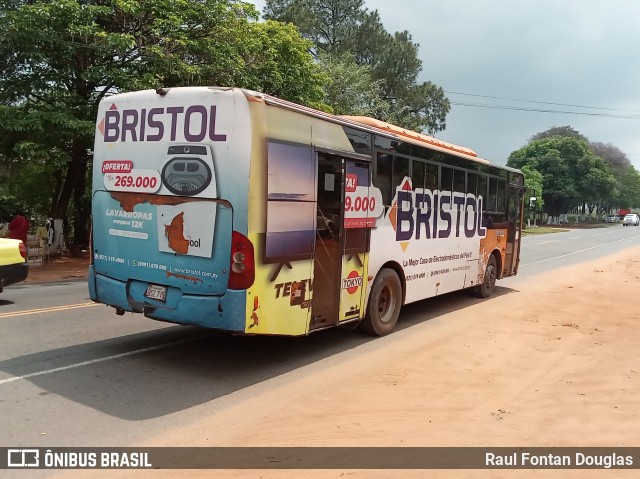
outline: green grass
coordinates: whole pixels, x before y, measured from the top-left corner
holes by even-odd
[[[530,228],[523,230],[523,235],[546,234],[570,231],[569,229],[560,228],[556,227],[537,227],[535,228]]]

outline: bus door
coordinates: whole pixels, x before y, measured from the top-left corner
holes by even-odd
[[[518,269],[521,231],[522,214],[523,212],[524,190],[522,186],[510,185],[508,209],[508,229],[504,268],[503,269],[503,275],[508,276],[515,275]]]
[[[313,278],[313,289],[310,330],[336,325],[340,322],[359,319],[361,315],[364,284],[365,263],[366,259],[364,253],[368,251],[369,231],[364,225],[365,219],[358,222],[351,218],[345,201],[350,202],[359,182],[364,187],[367,195],[370,182],[369,164],[318,151],[317,200],[317,223]],[[355,210],[355,203],[349,207]]]

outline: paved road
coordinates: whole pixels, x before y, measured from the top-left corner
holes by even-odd
[[[586,229],[578,229],[564,232],[540,235],[527,235],[522,238],[521,264],[518,276],[499,283],[504,285],[527,280],[538,274],[548,272],[554,269],[593,260],[598,258],[616,253],[630,247],[640,245],[640,227],[623,227],[620,223],[606,228]]]
[[[110,308],[89,303],[85,282],[69,282],[55,284],[8,287],[0,297],[0,429],[4,446],[104,446],[144,444],[147,439],[171,427],[197,419],[203,414],[216,414],[216,399],[373,340],[355,331],[335,329],[303,338],[235,337],[193,328],[155,322],[136,315],[116,316]],[[613,227],[524,237],[520,276],[502,282],[505,291],[519,282],[535,280],[536,275],[564,266],[614,253],[640,244],[640,228]],[[399,327],[405,328],[462,308],[473,307],[479,300],[464,294],[452,294],[421,303],[410,305],[403,310]]]

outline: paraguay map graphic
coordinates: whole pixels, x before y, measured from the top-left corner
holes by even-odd
[[[174,217],[169,225],[165,226],[165,236],[167,237],[170,248],[179,254],[188,254],[189,240],[184,237],[184,212],[181,212]]]

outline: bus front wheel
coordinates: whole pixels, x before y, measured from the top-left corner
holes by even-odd
[[[374,281],[369,298],[366,315],[360,326],[367,333],[378,336],[383,336],[392,332],[397,322],[402,303],[402,286],[399,278],[397,274],[393,269],[386,268],[381,270]]]
[[[487,263],[482,284],[478,285],[475,289],[476,295],[482,298],[487,298],[492,295],[495,287],[497,276],[497,266],[495,258],[492,254]]]

